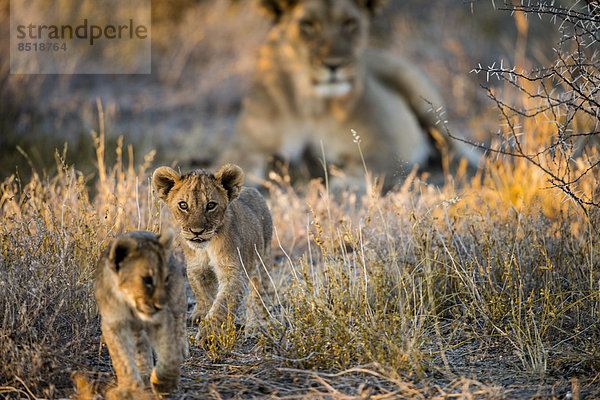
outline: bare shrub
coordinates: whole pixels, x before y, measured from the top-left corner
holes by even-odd
[[[504,1],[499,9],[531,18],[547,18],[554,23],[562,36],[554,49],[554,62],[548,66],[526,70],[521,65],[509,66],[499,62],[491,66],[474,68],[475,73],[485,73],[488,79],[496,78],[504,82],[506,90],[501,93],[488,87],[484,88],[500,112],[501,128],[497,135],[497,144],[486,148],[489,152],[524,159],[544,175],[550,187],[559,188],[587,214],[592,209],[595,214],[600,206],[597,189],[600,172],[600,154],[598,150],[600,104],[598,98],[600,87],[599,51],[600,27],[600,16],[597,2],[559,2],[552,0],[541,0],[524,3]],[[596,177],[590,181],[584,177]]]

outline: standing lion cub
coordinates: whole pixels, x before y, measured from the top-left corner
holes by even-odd
[[[108,399],[134,399],[142,397],[145,386],[150,382],[153,390],[159,396],[170,393],[178,384],[181,363],[188,353],[185,319],[187,305],[184,291],[185,283],[183,268],[175,259],[169,250],[174,236],[172,230],[158,237],[153,232],[138,231],[128,233],[113,240],[98,261],[94,289],[102,320],[102,330],[118,379],[118,387],[108,392]],[[154,366],[152,348],[156,353],[158,363]]]
[[[191,317],[192,321],[203,319],[218,326],[225,321],[229,313],[236,316],[245,293],[250,289],[259,289],[257,280],[253,280],[249,288],[249,277],[259,273],[260,263],[270,267],[271,257],[272,219],[265,200],[255,188],[242,187],[244,175],[240,167],[229,163],[214,174],[204,170],[195,170],[183,175],[168,167],[160,167],[153,174],[153,186],[161,200],[165,202],[181,228],[181,236],[189,281],[196,298],[196,304]],[[257,322],[252,313],[256,308],[248,305],[246,316],[246,327],[252,329]],[[201,340],[202,332],[200,328],[196,339]],[[256,299],[256,296],[249,296],[248,300]]]

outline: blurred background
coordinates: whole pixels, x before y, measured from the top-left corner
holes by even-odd
[[[34,170],[41,174],[56,169],[55,148],[62,154],[67,143],[66,161],[86,174],[94,170],[94,146],[91,131],[99,131],[98,104],[103,106],[107,162],[112,161],[119,137],[135,149],[134,165],[142,163],[146,154],[155,149],[154,164],[177,164],[187,168],[206,166],[218,155],[235,128],[236,118],[253,72],[258,49],[270,25],[269,18],[260,11],[257,1],[212,1],[194,0],[152,1],[152,74],[146,75],[10,75],[9,42],[10,0],[0,0],[0,50],[4,55],[0,60],[0,179],[18,172],[21,177],[27,176]],[[502,91],[503,82],[486,79],[486,75],[470,72],[478,66],[505,65],[518,65],[528,68],[548,64],[553,58],[552,48],[558,40],[558,28],[547,18],[527,18],[501,10],[503,3],[490,0],[469,1],[453,0],[391,0],[373,23],[373,44],[405,57],[423,69],[441,91],[447,103],[447,116],[453,128],[472,140],[489,142],[498,128],[497,112],[482,85]],[[61,0],[55,0],[53,8],[56,12],[77,12],[61,8]],[[82,0],[82,7],[93,6],[94,0]]]

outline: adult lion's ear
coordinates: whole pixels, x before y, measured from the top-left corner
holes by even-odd
[[[368,11],[372,16],[377,14],[381,9],[388,1],[389,0],[356,0],[359,6],[360,6],[368,10]]]
[[[110,243],[109,260],[110,266],[115,272],[119,272],[122,267],[123,260],[137,248],[137,243],[135,239],[126,236],[122,236],[115,239]]]
[[[244,174],[242,170],[239,166],[232,164],[227,164],[220,169],[215,175],[216,180],[220,182],[223,187],[227,192],[229,201],[231,201],[239,196],[244,179]]]
[[[278,23],[283,15],[300,1],[298,0],[260,0],[260,6],[262,10],[272,17],[275,23]]]
[[[180,179],[180,175],[170,167],[163,166],[156,169],[153,175],[152,180],[152,184],[160,199],[166,202],[167,196],[170,191],[178,180]]]

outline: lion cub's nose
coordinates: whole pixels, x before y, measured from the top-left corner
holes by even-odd
[[[167,306],[168,298],[166,294],[166,293],[158,296],[158,299],[155,300],[153,304],[154,309],[158,312]]]
[[[202,234],[206,231],[206,228],[202,229],[199,231],[195,231],[191,228],[189,228],[190,232],[196,236],[198,236]]]

